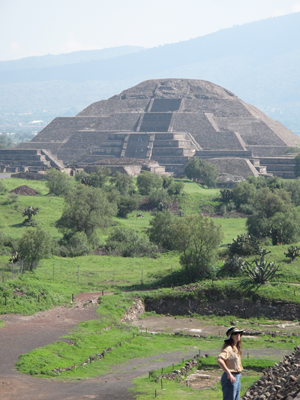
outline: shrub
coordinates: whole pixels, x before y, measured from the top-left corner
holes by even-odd
[[[154,173],[152,173],[148,171],[143,171],[142,173],[138,175],[137,179],[137,183],[138,189],[141,195],[150,195],[150,193],[162,187],[163,180],[160,176]]]
[[[175,246],[172,234],[172,225],[175,220],[175,216],[169,211],[167,210],[162,212],[158,212],[150,222],[151,228],[147,231],[147,235],[148,235],[151,242],[157,245],[162,247],[167,250],[174,250]]]
[[[67,193],[70,189],[71,188],[71,184],[69,176],[63,172],[60,171],[53,168],[54,169],[50,169],[45,172],[45,176],[47,180],[46,185],[47,186],[49,190],[49,194],[53,194],[57,196],[63,195]]]
[[[247,257],[248,256],[260,253],[260,249],[259,242],[255,236],[251,235],[241,234],[243,235],[238,235],[236,239],[233,239],[233,244],[232,242],[229,246],[229,252],[232,256],[235,255]]]
[[[288,252],[284,253],[286,257],[290,258],[291,263],[298,257],[300,256],[300,248],[297,246],[290,246],[287,251]]]
[[[215,187],[218,175],[215,165],[211,164],[204,160],[193,157],[189,161],[185,168],[185,173],[188,178],[195,181],[207,186],[208,187]]]
[[[242,274],[242,270],[243,265],[244,267],[245,261],[236,254],[235,253],[232,257],[228,257],[219,271],[218,275],[221,276],[227,276],[234,277]]]
[[[116,255],[119,255],[124,257],[145,256],[152,256],[158,251],[157,246],[150,243],[148,237],[140,235],[132,229],[127,228],[123,227],[115,227],[111,232],[106,242],[105,247],[107,251],[114,251]]]
[[[132,197],[120,196],[118,203],[118,211],[117,216],[122,218],[126,218],[128,214],[129,213],[138,208],[138,199],[134,197]]]

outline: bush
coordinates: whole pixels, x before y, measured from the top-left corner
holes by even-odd
[[[151,228],[147,231],[147,235],[148,235],[151,242],[167,250],[174,250],[175,246],[172,234],[172,225],[175,220],[175,216],[171,212],[167,210],[168,211],[158,212],[155,216],[150,222]]]
[[[111,232],[106,242],[105,247],[107,251],[112,251],[116,254],[124,257],[145,256],[152,256],[159,251],[158,250],[157,246],[151,244],[146,236],[139,235],[137,232],[132,229],[123,227],[115,227]]]
[[[137,183],[138,189],[141,195],[145,196],[146,195],[150,195],[150,193],[162,187],[163,180],[160,176],[154,173],[152,173],[148,171],[143,171],[142,173],[138,175],[137,179]]]
[[[88,238],[84,232],[77,232],[69,239],[68,243],[65,239],[61,241],[61,246],[55,249],[55,254],[62,257],[75,257],[85,255],[90,253],[91,252],[91,248],[88,242]]]
[[[120,196],[118,203],[118,211],[117,216],[123,218],[127,218],[127,215],[134,210],[138,208],[138,199],[134,197],[132,197]]]
[[[71,186],[70,177],[66,174],[65,173],[60,171],[53,168],[54,169],[50,169],[45,172],[45,178],[47,179],[46,186],[47,186],[49,190],[49,194],[53,194],[57,196],[64,195],[70,190]]]
[[[104,187],[108,181],[109,176],[111,172],[109,168],[102,167],[98,167],[96,172],[92,172],[89,176],[88,174],[82,177],[81,182],[83,184],[97,188],[104,188]]]
[[[218,175],[215,165],[211,164],[204,160],[193,157],[189,161],[185,168],[185,173],[188,178],[195,181],[207,186],[208,187],[215,187]]]
[[[255,236],[251,235],[241,234],[243,235],[238,235],[236,239],[233,239],[233,244],[232,242],[229,246],[229,252],[231,256],[235,255],[247,257],[248,256],[256,254],[260,254],[260,249],[259,242]]]
[[[159,203],[166,203],[169,199],[168,194],[166,190],[162,188],[161,188],[151,192],[151,193],[148,197],[146,202],[148,209],[152,210],[156,208],[161,204]]]
[[[242,271],[242,269],[243,265],[244,267],[245,261],[236,254],[235,253],[232,257],[228,257],[221,268],[218,273],[219,276],[228,276],[233,277],[241,275]]]

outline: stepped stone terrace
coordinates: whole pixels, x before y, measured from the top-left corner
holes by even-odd
[[[284,156],[287,148],[300,146],[300,138],[278,122],[274,121],[255,107],[244,102],[227,89],[206,81],[183,79],[157,79],[143,82],[108,99],[93,103],[74,117],[57,117],[29,143],[23,143],[18,146],[19,150],[44,150],[60,163],[64,165],[90,165],[99,163],[111,165],[110,159],[119,159],[130,160],[134,159],[155,161],[167,171],[178,175],[183,174],[185,165],[191,157],[203,158],[214,163],[221,172],[225,169],[236,175],[247,176],[271,173],[284,177],[294,178],[293,165],[293,157]]]

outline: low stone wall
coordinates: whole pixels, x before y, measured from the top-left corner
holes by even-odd
[[[267,318],[274,319],[291,320],[300,319],[300,305],[281,301],[263,302],[259,300],[254,302],[249,299],[240,299],[224,300],[209,302],[185,299],[162,299],[158,300],[150,298],[146,298],[144,302],[146,311],[154,311],[159,314],[182,315],[187,315],[196,313],[200,315],[210,315],[214,314],[218,316],[233,315],[239,318],[247,318],[263,316]]]

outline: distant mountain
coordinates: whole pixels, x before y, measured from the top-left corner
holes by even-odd
[[[76,61],[67,63],[60,58],[61,64],[39,64],[37,56],[34,67],[29,65],[19,68],[2,69],[0,62],[0,106],[3,113],[14,109],[16,113],[26,108],[32,110],[44,109],[59,116],[74,110],[79,111],[91,103],[111,96],[146,79],[159,78],[190,78],[207,80],[220,85],[232,91],[243,100],[256,106],[273,118],[281,122],[293,131],[300,131],[299,105],[300,81],[299,69],[300,65],[300,12],[284,16],[268,19],[226,29],[204,36],[179,43],[162,46],[104,59],[93,59],[83,62],[79,55],[71,59]],[[44,57],[64,57],[69,55]]]
[[[124,55],[138,52],[146,49],[139,46],[118,46],[120,47],[109,48],[98,50],[93,50],[79,51],[57,55],[34,56],[10,61],[0,61],[0,72],[7,71],[28,69],[45,68],[56,66],[73,64],[87,62],[95,60],[103,60],[121,56]]]

